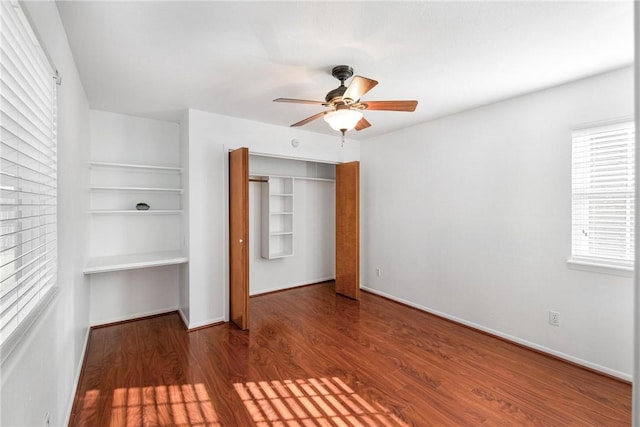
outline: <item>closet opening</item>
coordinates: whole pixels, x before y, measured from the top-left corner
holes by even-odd
[[[229,218],[230,224],[230,319],[241,329],[249,329],[249,297],[257,295],[336,279],[336,291],[350,298],[359,299],[359,163],[355,162],[339,164],[312,160],[286,158],[249,152],[245,147],[230,152],[229,170],[230,184]]]

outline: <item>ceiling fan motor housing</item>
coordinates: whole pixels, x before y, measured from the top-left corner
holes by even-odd
[[[339,87],[328,92],[325,98],[325,102],[330,102],[336,98],[340,98],[341,99],[347,88],[344,84],[345,80],[346,80],[352,77],[354,72],[352,67],[345,65],[337,65],[332,70],[332,75],[341,82]]]
[[[334,99],[337,101],[342,99],[342,97],[348,87],[342,85],[335,89],[334,89],[327,93],[325,100],[327,103],[331,103]]]

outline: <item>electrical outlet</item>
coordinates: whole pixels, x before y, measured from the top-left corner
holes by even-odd
[[[555,311],[551,311],[551,309],[548,314],[548,320],[549,324],[556,326],[559,326],[560,318],[560,313]]]
[[[381,276],[381,270],[380,268],[376,268],[376,276],[379,277]]]

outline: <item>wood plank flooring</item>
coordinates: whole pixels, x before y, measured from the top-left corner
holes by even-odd
[[[334,294],[334,284],[330,282],[251,298],[251,331],[241,331],[229,323],[187,333],[177,313],[92,330],[70,422],[71,426],[367,426],[483,426],[504,425],[589,426],[618,426],[631,425],[631,386],[367,293],[357,302]]]

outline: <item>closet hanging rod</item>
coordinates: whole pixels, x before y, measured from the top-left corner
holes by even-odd
[[[270,175],[249,175],[249,182],[268,182],[268,177],[279,178],[292,178],[295,180],[305,180],[314,181],[331,182],[335,182],[335,178],[319,178],[315,177],[297,176]]]

